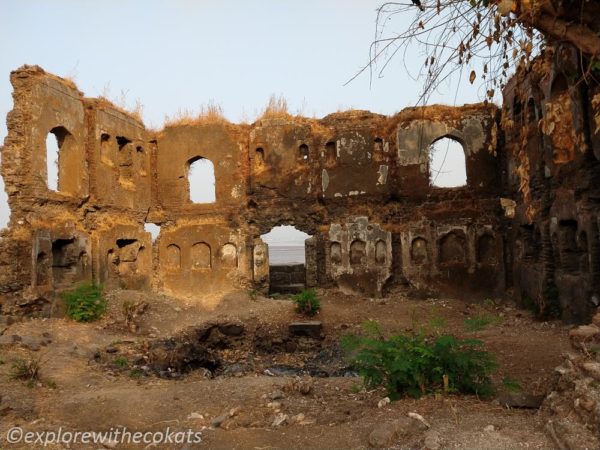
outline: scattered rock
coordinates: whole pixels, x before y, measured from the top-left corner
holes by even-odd
[[[271,425],[273,427],[278,427],[282,425],[287,422],[288,418],[288,416],[282,413],[277,413],[279,414],[276,414],[273,421]]]
[[[546,395],[536,395],[520,392],[513,393],[505,392],[498,397],[498,401],[500,405],[513,408],[518,408],[539,409],[543,402]]]
[[[369,437],[369,444],[376,448],[383,448],[391,446],[400,437],[408,437],[424,430],[425,428],[421,422],[415,419],[408,417],[403,417],[395,420],[384,422],[376,426],[370,434]]]
[[[489,425],[485,427],[484,426],[484,431],[487,432],[494,432],[495,430],[495,429],[494,425]]]
[[[294,322],[289,325],[289,331],[291,335],[296,336],[305,336],[317,339],[321,337],[322,326],[321,322],[315,321],[311,321],[307,322]]]
[[[408,415],[410,418],[418,420],[421,423],[427,428],[429,428],[431,427],[429,423],[424,419],[424,417],[417,413],[411,412],[409,412]]]
[[[269,394],[269,399],[274,400],[282,399],[285,398],[285,394],[280,390],[276,390]]]
[[[434,430],[429,430],[425,435],[424,441],[424,445],[423,450],[439,450],[441,447],[441,442],[440,444],[441,438],[440,433]]]
[[[592,324],[593,325],[583,325],[570,330],[569,335],[573,347],[578,348],[582,348],[586,346],[586,344],[592,343],[594,340],[600,336],[600,327],[596,325]]]
[[[211,421],[211,426],[214,428],[218,428],[230,417],[228,413],[227,414],[223,414],[215,418]]]
[[[118,349],[116,347],[112,346],[107,346],[109,347],[106,347],[105,351],[110,354],[113,354],[118,352]]]
[[[102,446],[109,449],[113,449],[117,448],[118,441],[108,440],[102,442]]]
[[[198,419],[203,420],[204,418],[204,416],[203,415],[196,412],[193,412],[187,416],[187,420],[193,420]]]
[[[593,378],[597,380],[600,380],[600,363],[598,362],[594,362],[590,361],[582,364],[582,366],[581,366],[586,373]]]
[[[292,421],[297,422],[299,423],[304,421],[305,417],[306,416],[302,413],[300,413],[291,417]]]
[[[382,399],[378,402],[378,408],[381,408],[385,406],[391,402],[390,398],[388,397],[386,397]]]

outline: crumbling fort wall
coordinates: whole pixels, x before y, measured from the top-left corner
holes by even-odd
[[[598,88],[593,89],[580,81],[579,55],[568,47],[559,46],[545,51],[528,70],[520,70],[505,90],[502,122],[507,160],[507,196],[516,200],[514,221],[507,230],[507,249],[510,253],[511,268],[508,274],[516,296],[526,306],[536,309],[541,315],[554,316],[560,315],[567,321],[588,322],[595,309],[600,305],[600,245],[599,234],[600,130],[597,126],[600,115],[593,107],[593,98],[600,100]]]
[[[506,237],[512,222],[505,209],[509,178],[499,122],[499,111],[492,105],[438,106],[405,109],[391,118],[363,111],[339,112],[318,120],[292,116],[264,117],[251,125],[235,125],[219,119],[169,125],[157,133],[148,131],[139,120],[103,99],[88,99],[69,82],[28,65],[12,72],[14,107],[8,117],[8,135],[2,149],[2,170],[11,209],[10,226],[0,241],[0,253],[2,313],[15,313],[51,304],[54,293],[86,279],[100,282],[111,288],[150,289],[203,302],[203,293],[242,288],[269,290],[268,248],[259,237],[278,225],[289,224],[307,233],[305,282],[307,286],[333,286],[371,296],[382,296],[393,284],[410,284],[417,287],[469,295],[501,295],[515,277]],[[442,189],[431,185],[429,151],[433,142],[445,137],[458,141],[465,151],[467,186]],[[190,198],[188,175],[190,165],[202,158],[211,161],[214,167],[216,202],[194,204]],[[45,139],[49,132],[55,134],[59,143],[59,185],[56,193],[47,186]],[[160,224],[161,232],[155,243],[144,229],[146,223]],[[511,194],[520,195],[513,182]]]

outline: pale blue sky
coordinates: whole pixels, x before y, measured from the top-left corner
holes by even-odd
[[[356,108],[390,115],[415,103],[420,89],[420,82],[411,80],[404,71],[404,63],[416,71],[423,58],[418,48],[403,61],[399,56],[389,67],[383,78],[374,80],[371,88],[368,76],[362,76],[347,86],[342,85],[367,61],[370,42],[374,35],[375,9],[381,2],[366,0],[104,0],[0,0],[0,117],[4,118],[12,106],[9,72],[23,64],[37,64],[58,75],[72,77],[86,96],[98,96],[108,89],[111,97],[119,97],[123,91],[132,106],[137,98],[143,103],[145,124],[160,128],[166,115],[174,115],[180,108],[194,109],[211,101],[222,106],[225,114],[232,121],[253,120],[272,94],[286,96],[291,112],[320,117],[340,109]],[[3,185],[0,181],[0,227],[4,226],[9,216]],[[465,89],[457,99],[459,104],[477,101],[476,89]],[[432,102],[453,103],[455,91],[449,90],[433,97]],[[1,119],[0,140],[6,136],[5,120]]]

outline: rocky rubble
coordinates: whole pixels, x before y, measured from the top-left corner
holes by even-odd
[[[563,364],[556,368],[557,381],[553,390],[546,398],[542,406],[542,411],[548,415],[546,429],[559,449],[595,449],[600,448],[600,352],[600,311],[593,318],[592,324],[580,326],[571,330],[569,335],[574,352],[565,353]]]

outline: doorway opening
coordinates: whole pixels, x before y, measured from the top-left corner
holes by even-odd
[[[274,227],[269,233],[261,236],[261,239],[268,245],[269,271],[269,293],[290,294],[301,292],[307,285],[307,259],[311,267],[312,254],[307,256],[308,250],[307,241],[311,236],[288,225]]]

